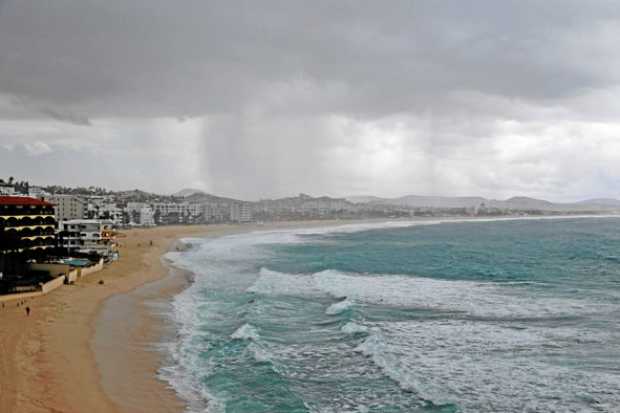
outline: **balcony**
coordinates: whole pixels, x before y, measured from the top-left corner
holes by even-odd
[[[27,237],[38,236],[55,236],[55,228],[52,226],[43,226],[41,227],[35,226],[31,227],[22,227],[14,229],[9,229],[9,231],[16,231],[21,238]]]
[[[21,208],[14,206],[0,206],[0,217],[11,216],[15,216],[19,217],[24,216],[49,216],[55,214],[54,209],[50,207],[37,207],[32,209],[30,208]]]
[[[0,216],[0,227],[21,227],[28,226],[51,225],[56,225],[56,219],[52,216],[33,215],[31,216]]]

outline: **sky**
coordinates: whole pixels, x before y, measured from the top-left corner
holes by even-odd
[[[188,187],[249,200],[307,193],[315,195],[478,195],[499,199],[520,195],[563,201],[620,196],[620,7],[616,0],[479,0],[335,1],[75,0],[36,1],[0,0],[0,176],[14,176],[36,184],[91,185],[169,193]]]

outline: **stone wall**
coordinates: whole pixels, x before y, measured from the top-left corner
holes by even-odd
[[[80,277],[84,277],[102,270],[104,265],[103,263],[103,259],[101,259],[98,263],[92,266],[88,267],[80,268]]]

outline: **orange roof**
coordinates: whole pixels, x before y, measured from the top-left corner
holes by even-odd
[[[47,206],[49,207],[53,206],[52,204],[43,200],[35,198],[30,197],[12,196],[0,196],[0,205],[22,205]]]

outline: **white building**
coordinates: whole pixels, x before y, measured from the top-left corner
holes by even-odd
[[[233,222],[238,222],[243,223],[252,221],[252,215],[251,208],[249,204],[231,204],[230,211],[230,220]]]
[[[59,228],[58,239],[59,247],[64,248],[70,253],[75,252],[86,254],[90,254],[95,253],[111,259],[117,250],[117,246],[114,233],[111,227],[111,223],[106,223],[99,220],[93,220],[79,219],[77,220],[59,221]]]
[[[28,195],[31,197],[40,199],[41,198],[46,198],[46,200],[49,196],[49,192],[48,194],[42,187],[36,186],[30,186],[28,192],[29,190]]]
[[[5,195],[10,196],[15,195],[15,189],[13,185],[10,185],[6,183],[2,183],[1,185],[0,183],[0,195]]]
[[[90,196],[88,199],[87,213],[86,217],[90,219],[105,220],[111,221],[117,226],[124,224],[124,210],[118,206],[115,200],[109,196]]]
[[[229,220],[230,214],[230,205],[227,203],[222,203],[212,202],[208,203],[202,204],[203,216],[204,217],[203,221],[206,223],[219,223],[224,222]]]
[[[115,203],[105,203],[99,210],[99,214],[97,218],[112,221],[114,225],[119,226],[123,224],[124,214],[122,209],[118,207]]]
[[[155,216],[154,211],[151,207],[148,206],[142,207],[139,212],[139,220],[138,224],[141,226],[149,227],[154,226],[156,225],[155,220]]]
[[[104,196],[89,196],[88,199],[88,208],[89,212],[91,212],[98,213],[99,209],[106,203],[108,202],[108,197]]]
[[[51,195],[46,198],[46,200],[54,205],[55,213],[58,221],[82,219],[85,217],[87,204],[83,198],[72,195]]]
[[[168,203],[155,203],[152,205],[156,218],[156,224],[192,224],[204,222],[204,208],[202,204],[185,202],[179,203],[170,202]]]
[[[149,205],[143,202],[128,202],[126,206],[125,211],[130,215],[134,214],[135,213],[139,213],[143,208],[148,207],[149,207]]]

